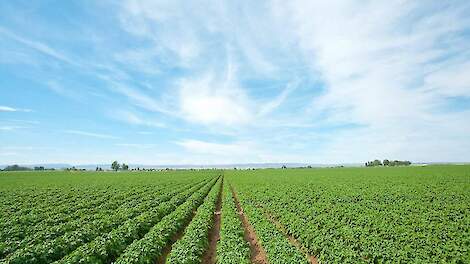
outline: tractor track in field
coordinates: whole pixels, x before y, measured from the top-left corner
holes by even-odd
[[[270,222],[276,226],[279,231],[288,239],[291,244],[295,246],[298,250],[305,254],[310,264],[319,264],[318,260],[315,256],[311,255],[308,251],[295,237],[290,234],[283,224],[278,221],[273,215],[265,210],[262,206],[258,206],[264,213],[266,217]]]
[[[216,210],[214,213],[213,226],[210,231],[208,237],[209,246],[202,258],[202,264],[215,264],[217,259],[217,243],[220,239],[221,218],[222,200],[223,187],[224,181],[223,176],[222,179],[220,190],[218,194],[217,202],[216,206]]]
[[[259,242],[256,234],[254,229],[249,222],[247,216],[245,215],[238,198],[237,194],[232,186],[230,186],[232,193],[238,212],[239,216],[244,228],[244,236],[245,240],[249,243],[250,247],[251,257],[250,256],[251,263],[256,264],[269,264],[266,252]]]

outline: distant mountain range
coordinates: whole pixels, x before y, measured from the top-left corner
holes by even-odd
[[[359,167],[364,165],[360,163],[326,164],[293,163],[238,163],[234,164],[215,164],[209,165],[192,164],[170,165],[172,164],[164,165],[156,165],[134,164],[129,164],[129,169],[135,168],[156,169],[163,169],[167,168],[176,169],[188,169],[193,168],[197,169],[206,168],[212,168],[227,169],[238,168],[242,169],[251,168],[280,168],[285,165],[288,168],[305,167],[309,166],[318,168],[342,166],[349,167]],[[18,164],[18,165],[32,168],[42,166],[46,168],[53,168],[57,169],[70,168],[74,166],[78,169],[94,170],[98,167],[105,169],[110,169],[110,164],[87,164],[75,165],[63,163],[45,163],[43,164]],[[470,164],[470,163],[458,162],[432,162],[426,163],[420,162],[422,163],[413,163],[413,165],[440,164]],[[9,165],[13,165],[12,163],[7,165],[0,165],[0,169],[2,169]]]
[[[341,166],[339,165],[348,166],[360,166],[363,164],[319,164],[297,163],[240,163],[236,164],[213,164],[209,165],[191,164],[184,164],[176,165],[172,164],[164,165],[157,165],[135,164],[129,164],[129,169],[136,168],[140,168],[151,169],[149,168],[162,169],[168,168],[175,169],[188,169],[193,168],[197,169],[204,168],[218,168],[222,169],[233,168],[239,168],[243,169],[250,168],[281,168],[283,165],[289,168],[313,166],[314,167],[324,167]],[[61,163],[47,163],[43,164],[18,164],[18,165],[32,168],[41,166],[45,168],[56,168],[54,169],[70,168],[74,166],[78,169],[95,170],[96,167],[100,167],[104,169],[110,169],[110,164],[86,164],[76,165]],[[9,165],[0,165],[0,169],[4,168]]]

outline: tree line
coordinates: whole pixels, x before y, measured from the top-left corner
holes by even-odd
[[[53,168],[46,168],[43,166],[37,166],[33,168],[28,167],[24,166],[20,166],[20,165],[15,164],[13,165],[6,166],[3,170],[0,169],[0,171],[32,171],[32,170],[37,171],[43,171],[56,170]]]
[[[375,160],[366,162],[365,165],[367,167],[386,166],[408,166],[412,164],[410,161],[406,161],[394,160],[391,161],[387,159],[385,159],[382,161],[381,161],[377,159]]]
[[[124,163],[121,164],[117,161],[113,161],[111,165],[111,169],[115,171],[122,170],[126,171],[130,168],[129,167],[128,165]]]

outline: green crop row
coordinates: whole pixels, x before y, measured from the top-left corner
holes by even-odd
[[[117,211],[129,208],[133,208],[146,201],[153,199],[153,197],[148,195],[144,195],[145,193],[134,192],[133,194],[127,193],[112,196],[106,201],[101,201],[103,202],[94,208],[94,203],[89,204],[89,207],[74,212],[68,215],[59,213],[45,220],[28,229],[22,228],[18,225],[12,225],[12,230],[19,230],[24,235],[15,238],[4,236],[6,240],[0,247],[0,257],[5,256],[17,249],[28,245],[41,244],[46,240],[50,240],[60,236],[68,232],[71,232],[83,226],[83,223],[99,220],[104,215],[112,215]],[[170,192],[163,190],[158,190],[151,195],[161,196],[163,200],[167,197],[171,197],[171,195],[177,193],[186,188],[186,185],[182,188],[176,189],[176,192]],[[169,186],[166,188],[171,189],[178,186]],[[24,239],[18,239],[22,237]]]
[[[470,174],[469,166],[424,167],[355,169],[269,170],[253,172],[234,172],[230,178],[245,200],[254,207],[259,207],[275,217],[312,255],[316,255],[320,263],[470,263]]]
[[[225,182],[223,190],[223,199],[221,219],[220,239],[217,244],[217,263],[224,264],[250,264],[250,255],[249,244],[244,239],[244,230],[237,211],[228,182]]]
[[[128,246],[123,254],[116,260],[115,264],[130,264],[137,263],[141,264],[146,263],[155,263],[156,259],[161,256],[165,247],[171,242],[171,238],[183,229],[191,219],[194,210],[198,208],[204,200],[204,199],[212,188],[212,186],[207,186],[206,188],[189,198],[185,203],[170,214],[165,217],[148,232],[142,239],[135,241],[129,246]]]
[[[66,197],[67,202],[58,206],[58,205],[43,206],[49,202],[47,201],[40,201],[35,203],[37,203],[36,207],[40,209],[40,212],[24,212],[22,213],[9,215],[7,221],[1,224],[3,226],[3,231],[9,231],[2,234],[4,234],[13,237],[24,234],[25,232],[16,233],[11,231],[11,226],[19,227],[18,229],[27,231],[32,230],[37,226],[52,225],[56,225],[75,218],[81,216],[84,211],[97,209],[97,207],[104,208],[109,208],[119,205],[119,201],[124,202],[122,201],[131,197],[137,197],[150,191],[156,192],[175,187],[183,183],[171,183],[173,184],[159,186],[159,189],[152,189],[149,187],[142,188],[138,190],[129,190],[125,191],[107,190],[105,192],[91,193],[87,197],[64,195],[60,198]]]
[[[166,201],[172,198],[173,194],[169,189],[170,192],[156,197],[150,192],[145,195],[147,202],[141,203],[129,201],[129,204],[120,208],[109,215],[102,212],[98,213],[99,217],[94,221],[90,222],[84,222],[82,227],[74,231],[65,233],[65,235],[50,240],[46,238],[43,240],[48,243],[35,244],[26,246],[15,252],[5,260],[9,263],[48,263],[61,258],[81,245],[90,241],[101,234],[109,231],[121,225],[123,221],[137,216],[162,202]]]
[[[221,183],[216,187],[211,190],[203,203],[198,209],[195,216],[185,230],[184,235],[180,240],[173,244],[167,263],[171,264],[194,263],[201,263],[202,257],[208,246],[208,235],[214,223],[214,213],[216,209],[216,205],[220,192],[221,194],[222,181],[218,181]]]
[[[134,241],[137,241],[145,235],[150,229],[150,228],[172,212],[180,205],[184,203],[188,198],[195,195],[194,193],[204,192],[204,190],[213,184],[210,180],[197,185],[175,196],[169,201],[162,204],[156,207],[150,208],[145,212],[133,219],[128,220],[117,228],[108,233],[98,237],[89,243],[82,246],[56,263],[109,263],[120,255],[124,251],[126,247]]]
[[[44,209],[52,207],[61,208],[65,210],[69,210],[77,205],[70,205],[70,199],[74,199],[78,201],[87,200],[89,198],[101,198],[103,195],[99,193],[94,193],[92,188],[75,192],[71,189],[65,191],[60,189],[48,189],[50,188],[42,190],[28,189],[15,190],[14,192],[2,192],[2,197],[0,198],[2,202],[1,207],[2,211],[0,213],[2,216],[15,217],[19,221],[24,221],[25,224],[29,224],[31,221],[40,220],[42,215],[50,213],[50,211],[45,211]],[[0,227],[4,227],[4,223],[0,223]],[[21,224],[21,222],[17,222],[16,224]]]
[[[15,203],[3,209],[9,214],[5,221],[0,223],[0,228],[6,235],[13,225],[21,230],[27,230],[38,224],[42,226],[45,221],[53,225],[55,220],[60,219],[60,215],[67,215],[73,218],[73,214],[80,210],[92,208],[111,199],[119,200],[129,196],[138,196],[152,190],[150,186],[146,186],[136,190],[132,189],[122,190],[118,190],[109,188],[103,189],[88,188],[84,190],[73,192],[74,189],[67,189],[62,192],[53,191],[49,196],[44,197],[33,195],[37,192],[44,192],[46,194],[51,191],[46,189],[41,191],[37,190],[26,191],[26,193],[30,193],[32,197],[15,197]],[[165,189],[167,184],[171,185],[176,183],[170,182],[157,187],[160,189]],[[16,191],[12,194],[19,194]]]
[[[250,223],[253,227],[260,243],[265,250],[270,264],[283,264],[287,263],[294,264],[307,264],[308,262],[307,258],[293,245],[289,241],[277,228],[274,224],[270,222],[264,214],[246,197],[242,193],[238,196],[242,208]]]

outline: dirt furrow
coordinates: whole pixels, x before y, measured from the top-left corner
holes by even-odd
[[[198,208],[200,207],[198,205],[197,207],[193,209],[192,214],[188,219],[186,223],[183,228],[174,235],[171,239],[170,243],[169,243],[163,248],[162,253],[157,259],[156,258],[155,264],[165,264],[169,254],[170,254],[173,244],[177,241],[182,238],[184,234],[187,227],[195,216]],[[216,187],[217,182],[216,180],[216,183],[210,188],[214,188],[215,185]],[[207,193],[206,196],[208,195]]]
[[[244,228],[244,234],[245,240],[249,243],[250,247],[251,257],[251,263],[256,264],[269,264],[268,260],[267,255],[265,251],[261,245],[253,228],[249,222],[248,219],[244,213],[233,186],[230,186],[232,193],[238,212]]]
[[[279,222],[273,215],[268,212],[266,212],[262,206],[258,206],[265,212],[265,215],[269,221],[275,225],[278,229],[278,230],[282,232],[286,238],[288,238],[289,242],[302,252],[304,254],[305,254],[308,260],[311,264],[318,264],[318,259],[314,256],[309,254],[307,250],[295,237],[290,234],[289,233],[282,223]]]
[[[177,241],[183,237],[186,227],[187,227],[194,217],[196,213],[197,210],[193,210],[193,212],[191,216],[189,221],[186,223],[188,223],[185,227],[172,237],[170,243],[167,244],[164,248],[161,255],[158,257],[155,263],[158,264],[165,264],[168,256],[170,254],[173,244]]]
[[[224,182],[222,177],[222,181],[219,194],[218,193],[218,198],[216,206],[216,212],[214,212],[214,224],[212,228],[209,233],[209,244],[208,248],[204,254],[202,260],[202,264],[216,264],[217,248],[217,243],[220,239],[221,217],[222,200],[223,186]]]

